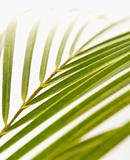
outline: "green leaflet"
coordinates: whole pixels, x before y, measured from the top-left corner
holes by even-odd
[[[63,38],[60,44],[56,59],[56,68],[58,68],[60,64],[64,50],[68,39],[72,30],[74,26],[76,21],[74,20],[69,26],[65,32],[63,36]]]
[[[130,17],[126,17],[128,18],[124,18],[111,24],[105,28],[104,28],[96,34],[86,42],[80,47],[76,54],[77,54],[83,51],[87,45],[95,40],[103,34],[111,29],[116,26],[118,26],[118,25],[127,21],[130,20]]]
[[[14,47],[15,41],[16,25],[16,20],[12,20],[14,21],[11,21],[9,25],[7,27],[5,34],[5,38],[3,47],[4,51],[3,56],[3,72],[2,89],[2,109],[3,119],[5,124],[7,123],[9,111],[10,103],[11,84],[12,74],[13,61]]]
[[[25,101],[27,96],[29,83],[30,74],[31,66],[32,59],[34,47],[35,43],[38,30],[39,22],[37,22],[32,28],[29,34],[29,35],[28,39],[27,44],[25,55],[24,62],[23,70],[22,79],[22,83],[21,92],[22,100]]]
[[[109,84],[105,87],[104,87],[100,90],[88,98],[78,105],[76,106],[70,111],[66,114],[51,125],[44,130],[44,136],[42,136],[46,139],[47,138],[59,130],[73,120],[79,116],[86,111],[90,109],[103,100],[111,95],[112,92],[113,94],[122,88],[129,84],[130,79],[129,77],[129,73],[127,73],[122,76],[116,79],[116,80]],[[14,143],[18,140],[24,135],[23,132],[24,131],[22,131],[17,134],[1,147],[1,151],[5,150],[5,149]]]
[[[55,25],[50,32],[47,38],[45,45],[43,54],[41,63],[40,72],[39,76],[40,82],[43,82],[46,72],[47,65],[49,54],[51,47],[52,43],[56,30],[57,27]]]
[[[79,30],[72,44],[69,52],[70,56],[71,57],[75,52],[74,53],[75,49],[75,48],[83,32],[88,24],[89,23],[85,23]]]

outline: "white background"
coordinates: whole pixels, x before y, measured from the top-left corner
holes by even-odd
[[[31,73],[31,82],[29,92],[30,93],[35,89],[38,84],[38,69],[39,67],[38,63],[41,57],[39,53],[43,51],[42,50],[46,35],[49,30],[51,25],[58,19],[61,23],[61,27],[58,35],[57,32],[57,39],[55,39],[55,44],[53,47],[53,51],[58,47],[57,45],[61,37],[63,31],[65,26],[72,20],[75,15],[79,15],[80,19],[76,29],[74,31],[73,36],[78,27],[85,21],[90,19],[95,21],[89,28],[89,33],[86,29],[86,34],[89,38],[91,34],[93,34],[99,29],[103,26],[126,16],[130,16],[130,1],[128,0],[67,0],[54,0],[50,1],[40,0],[0,0],[0,31],[3,31],[7,24],[13,16],[17,16],[19,20],[17,35],[18,42],[15,49],[15,60],[13,69],[13,73],[12,88],[13,88],[11,100],[11,105],[10,118],[14,114],[19,107],[21,103],[20,94],[20,85],[22,69],[23,60],[23,56],[26,40],[25,42],[26,36],[33,22],[39,17],[41,18],[43,23],[41,25],[39,37],[37,41],[37,46],[34,51],[38,53],[34,55],[32,70],[35,71]],[[130,160],[130,154],[129,150],[130,146],[130,138],[128,138],[112,151],[102,158],[102,160]],[[120,113],[109,121],[105,123],[100,127],[93,133],[101,132],[102,130],[106,130],[122,124],[130,120],[129,116],[130,114],[130,107],[127,109]],[[23,140],[18,143],[2,154],[0,159],[5,160],[9,156],[12,151],[14,152],[21,144],[26,142],[27,138],[26,136]],[[52,51],[49,64],[47,76],[53,71],[54,65],[54,61],[55,55]],[[116,34],[120,31],[128,30],[129,25],[119,28],[105,37],[106,38],[114,34]],[[9,135],[2,139],[3,144],[7,139],[13,135],[13,132],[9,134]],[[24,157],[23,156],[23,160],[30,159],[30,155],[36,154],[33,152]],[[87,38],[84,35],[81,39],[79,46]],[[96,17],[104,17],[101,19],[96,20]],[[0,128],[3,128],[3,123],[0,123]],[[0,113],[0,122],[2,122],[2,118]],[[39,43],[42,39],[43,44]],[[66,54],[63,59],[66,58]],[[73,38],[69,40],[72,41]],[[113,120],[113,123],[110,121]],[[68,51],[66,48],[66,52]],[[1,69],[0,72],[1,75]]]

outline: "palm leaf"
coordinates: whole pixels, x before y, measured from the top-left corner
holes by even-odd
[[[11,84],[12,74],[13,60],[14,46],[15,40],[16,24],[15,19],[12,23],[11,21],[10,23],[7,27],[5,35],[4,45],[4,49],[3,64],[3,73],[2,94],[2,109],[3,119],[5,124],[7,123],[9,111],[10,101]]]
[[[48,61],[50,49],[51,49],[52,42],[56,31],[56,26],[54,26],[54,29],[53,27],[49,34],[47,38],[46,43],[44,49],[44,53],[43,53],[41,65],[40,70],[40,75],[39,76],[40,82],[43,82],[45,75]]]
[[[24,102],[27,96],[29,83],[30,74],[31,64],[33,53],[35,43],[38,29],[39,22],[37,22],[32,28],[29,34],[27,45],[26,50],[24,61],[23,71],[22,80],[22,88],[21,93],[22,99]]]
[[[56,66],[57,68],[60,64],[63,53],[68,39],[73,28],[76,21],[74,20],[69,26],[65,32],[62,40],[57,54],[56,62]]]
[[[85,23],[79,30],[71,46],[69,53],[70,53],[70,57],[74,54],[75,48],[78,42],[79,41],[82,34],[88,24],[89,23]]]
[[[124,125],[92,137],[85,140],[81,139],[85,135],[108,119],[124,109],[127,108],[130,102],[130,96],[129,83],[130,79],[129,75],[130,69],[130,32],[126,32],[84,50],[88,44],[113,27],[123,22],[124,23],[128,18],[114,23],[101,31],[96,35],[82,45],[80,49],[76,52],[74,52],[81,35],[86,26],[87,22],[80,28],[72,43],[69,54],[71,56],[61,65],[62,56],[67,42],[75,23],[75,20],[70,24],[65,32],[59,48],[56,60],[56,68],[47,80],[44,80],[46,74],[50,50],[52,45],[56,30],[56,26],[54,26],[47,36],[43,51],[39,76],[40,82],[39,86],[29,98],[27,98],[30,79],[31,65],[38,30],[39,22],[34,25],[31,30],[28,37],[24,61],[22,81],[22,88],[21,92],[23,103],[10,122],[7,123],[10,103],[11,81],[13,58],[13,54],[16,25],[9,24],[5,33],[5,39],[3,43],[4,52],[3,61],[3,89],[2,87],[3,97],[2,102],[3,118],[6,124],[0,134],[1,138],[13,130],[18,128],[23,125],[22,129],[18,131],[4,142],[0,148],[0,152],[3,154],[18,141],[22,139],[31,132],[35,133],[35,129],[41,125],[43,125],[45,121],[67,109],[68,110],[63,113],[49,125],[45,129],[41,129],[39,133],[28,139],[24,145],[20,145],[18,149],[6,158],[12,160],[19,159],[27,154],[34,149],[44,141],[65,128],[71,126],[68,130],[64,132],[48,146],[44,149],[41,148],[34,156],[30,155],[30,159],[41,159],[50,160],[57,159],[55,160],[68,159],[92,159],[97,160],[130,134],[130,124],[129,122]],[[27,108],[29,109],[35,103],[35,107],[21,117],[18,116]],[[105,142],[106,146],[102,147]]]

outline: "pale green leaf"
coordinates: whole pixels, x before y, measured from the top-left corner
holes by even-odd
[[[72,43],[69,53],[70,55],[70,57],[74,54],[75,48],[83,32],[88,24],[89,23],[85,23],[79,30],[73,42]]]
[[[57,27],[55,25],[50,32],[47,38],[45,45],[43,54],[42,59],[40,70],[40,72],[39,76],[40,82],[43,82],[46,72],[47,65],[50,51],[53,39],[54,38]]]
[[[29,34],[27,44],[25,55],[24,62],[23,70],[22,79],[22,85],[21,92],[22,100],[25,101],[27,96],[29,84],[30,75],[31,65],[33,53],[35,43],[38,30],[39,22],[37,22],[32,28]]]
[[[15,41],[16,25],[16,20],[12,20],[14,21],[11,21],[9,25],[8,25],[4,36],[5,36],[4,44],[3,46],[4,50],[3,57],[3,72],[2,89],[2,109],[3,119],[5,124],[7,123],[9,111],[10,103],[11,84],[12,75],[13,61],[14,47]]]
[[[56,59],[56,66],[57,68],[60,64],[64,50],[68,39],[73,28],[75,24],[75,19],[69,26],[65,32],[63,36],[63,38],[60,44]]]
[[[84,50],[87,45],[95,40],[103,34],[108,31],[112,29],[114,28],[112,27],[114,27],[126,22],[126,21],[130,20],[130,17],[126,17],[128,18],[124,18],[113,23],[109,25],[105,28],[104,28],[92,37],[79,48],[76,54],[77,54]]]
[[[0,35],[0,58],[1,56],[1,55],[3,47],[3,37],[4,37],[2,33]]]

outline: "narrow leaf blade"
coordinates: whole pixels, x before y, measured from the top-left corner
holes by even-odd
[[[39,22],[39,20],[32,28],[29,34],[28,41],[27,40],[27,45],[25,54],[24,63],[23,69],[22,80],[22,85],[21,92],[22,100],[25,101],[27,96],[29,84],[30,75],[31,65],[33,53],[35,43],[38,30]]]
[[[72,44],[69,52],[70,56],[70,57],[74,54],[75,48],[83,32],[88,24],[89,23],[85,23],[80,29],[77,34]]]
[[[47,65],[50,51],[54,36],[55,36],[55,31],[56,33],[57,26],[54,26],[50,32],[47,38],[45,45],[43,54],[42,59],[40,70],[40,72],[39,76],[40,82],[43,82],[46,72]]]
[[[57,55],[56,60],[56,66],[57,68],[60,64],[64,50],[68,39],[73,28],[76,21],[75,19],[69,26],[65,32],[63,36],[63,38],[60,45]]]
[[[2,109],[3,119],[5,124],[7,123],[9,111],[10,101],[11,85],[12,74],[13,60],[14,48],[15,40],[16,26],[16,22],[15,20],[11,22],[10,23],[7,27],[5,34],[4,46],[3,49],[4,47],[3,64],[3,73],[2,90]]]

